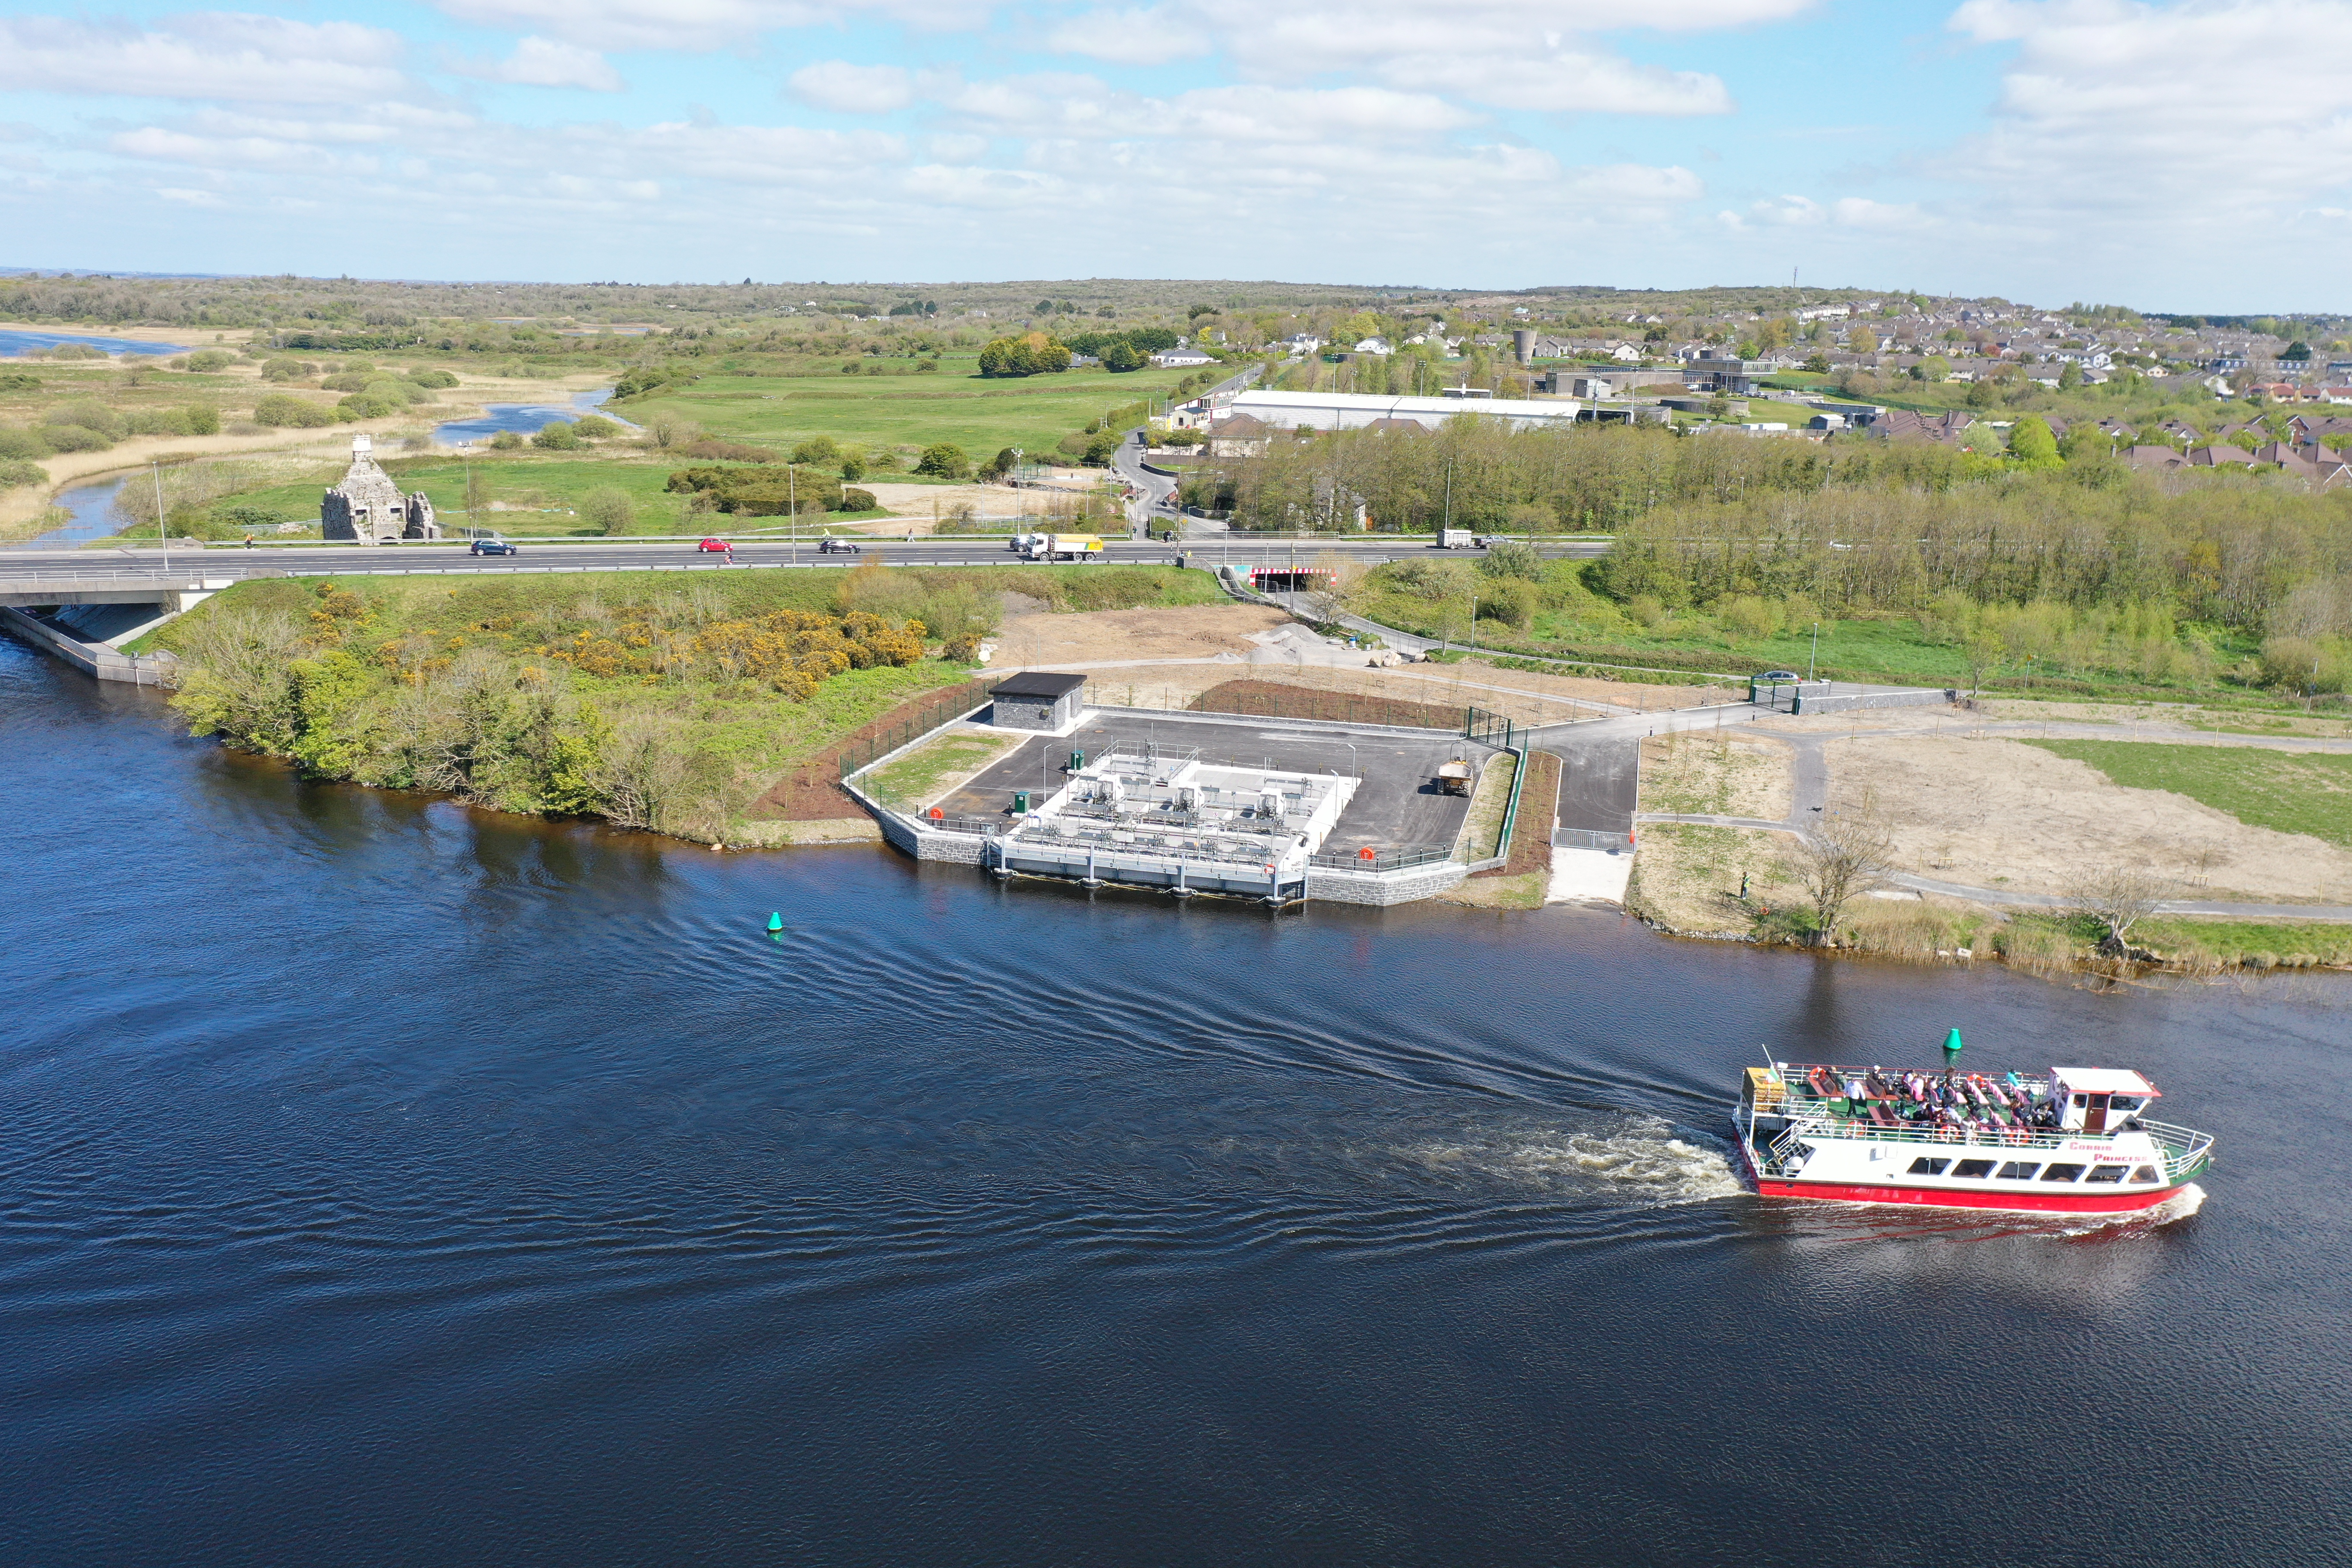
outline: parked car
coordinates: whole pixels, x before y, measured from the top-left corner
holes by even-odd
[[[827,535],[819,542],[818,553],[860,553],[860,546],[848,541]]]
[[[477,556],[488,555],[515,556],[518,552],[517,547],[513,542],[499,539],[476,539],[469,545],[469,553]]]
[[[1802,679],[1794,672],[1787,670],[1769,670],[1760,674],[1754,679],[1762,682],[1796,682]]]
[[[716,538],[703,538],[697,546],[697,550],[701,552],[725,553],[730,552],[731,548],[729,542]]]

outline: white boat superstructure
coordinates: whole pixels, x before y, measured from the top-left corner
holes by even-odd
[[[2054,1066],[2045,1078],[1776,1062],[1748,1069],[1734,1113],[1743,1159],[1759,1192],[1766,1195],[2041,1212],[2103,1213],[2148,1208],[2173,1195],[2210,1164],[2210,1135],[2151,1118],[2145,1111],[2162,1092],[2136,1070]]]

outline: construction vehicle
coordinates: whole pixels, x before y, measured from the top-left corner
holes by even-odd
[[[1440,765],[1435,775],[1435,784],[1442,793],[1456,795],[1470,795],[1475,771],[1467,758],[1458,756]]]
[[[1080,534],[1040,535],[1025,552],[1029,560],[1042,562],[1064,560],[1081,561],[1097,559],[1103,552],[1104,546],[1098,536]]]

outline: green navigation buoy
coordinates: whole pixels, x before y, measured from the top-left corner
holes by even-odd
[[[1955,1070],[1963,1048],[1962,1034],[1956,1026],[1949,1030],[1943,1046],[1948,1074]]]
[[[772,912],[766,928],[771,933],[781,932],[784,925],[780,911]]]

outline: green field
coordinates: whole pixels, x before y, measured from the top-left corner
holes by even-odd
[[[699,426],[719,437],[784,446],[821,434],[845,444],[872,447],[952,443],[977,460],[1011,446],[1041,454],[1114,407],[1169,395],[1184,373],[1157,369],[1121,374],[1087,370],[1013,379],[982,379],[976,373],[976,358],[950,358],[934,374],[751,376],[711,374],[692,385],[631,401],[614,411],[639,425],[664,414]]]
[[[2092,741],[2032,741],[2028,743],[2089,764],[2120,785],[2177,793],[2224,812],[2250,825],[2313,837],[2352,847],[2352,755],[2285,753],[2246,748],[2170,745],[2143,742]]]

